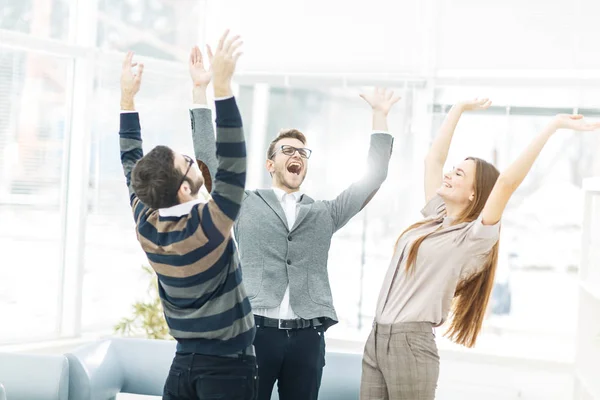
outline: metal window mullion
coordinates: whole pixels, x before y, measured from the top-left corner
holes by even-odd
[[[60,337],[76,337],[81,334],[82,292],[84,268],[84,259],[89,173],[89,162],[91,127],[91,109],[89,100],[93,94],[94,68],[95,61],[94,52],[88,52],[83,56],[75,57],[70,73],[68,89],[68,117],[66,169],[63,190],[65,200],[62,204],[63,211],[62,264],[58,309],[58,332]],[[91,49],[96,43],[96,20],[97,2],[90,0],[72,0],[70,18],[70,45]]]

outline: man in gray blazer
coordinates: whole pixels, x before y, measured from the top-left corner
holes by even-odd
[[[267,152],[266,168],[272,177],[272,188],[245,191],[242,207],[234,227],[234,233],[238,243],[245,286],[254,312],[257,331],[254,343],[257,357],[259,380],[259,400],[269,400],[276,380],[281,400],[304,400],[317,399],[325,358],[324,330],[337,322],[327,272],[327,261],[332,235],[343,226],[366,205],[386,178],[394,138],[387,133],[387,115],[392,105],[399,100],[392,92],[376,88],[373,93],[361,95],[373,108],[373,128],[368,155],[368,166],[364,176],[332,200],[316,201],[299,190],[306,175],[311,151],[306,146],[306,137],[296,129],[282,131],[271,143]],[[213,177],[227,172],[216,170],[215,140],[210,113],[193,109],[190,114],[194,131],[196,158],[205,164],[210,175],[205,177],[208,190]],[[229,145],[222,142],[218,146]]]

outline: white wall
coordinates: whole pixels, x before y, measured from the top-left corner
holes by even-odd
[[[241,69],[276,72],[371,72],[416,73],[422,68],[424,51],[421,41],[425,34],[425,27],[421,22],[426,14],[419,1],[401,1],[371,0],[367,2],[350,2],[342,0],[305,0],[301,1],[277,0],[213,0],[208,2],[207,25],[207,38],[210,43],[214,43],[223,29],[230,28],[235,32],[243,34],[245,53],[240,65]]]
[[[439,36],[437,45],[438,69],[553,69],[574,68],[575,41],[577,28],[574,17],[576,10],[571,0],[530,0],[526,1],[514,0],[492,1],[460,0],[440,0]]]
[[[245,53],[241,69],[249,71],[320,73],[364,73],[429,75],[435,70],[444,73],[461,70],[494,71],[504,75],[508,69],[514,71],[596,69],[600,67],[600,52],[597,48],[600,26],[597,22],[600,11],[600,3],[595,0],[514,0],[492,1],[466,0],[432,0],[408,1],[374,0],[355,2],[336,0],[321,1],[315,0],[294,1],[286,0],[207,0],[206,37],[213,44],[222,30],[227,27],[242,34],[245,40]]]

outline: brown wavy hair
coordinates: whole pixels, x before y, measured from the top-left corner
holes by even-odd
[[[452,341],[467,347],[473,347],[480,332],[493,286],[498,260],[498,252],[499,242],[497,242],[486,256],[484,269],[480,272],[459,283],[454,294],[451,312],[452,316],[449,328],[445,335],[449,337]],[[469,156],[466,160],[473,160],[476,165],[476,171],[474,179],[474,197],[469,206],[455,219],[454,224],[474,221],[479,217],[499,176],[499,171],[491,164],[484,160]],[[410,248],[406,264],[406,273],[414,272],[415,264],[420,246],[433,232],[418,238]],[[400,236],[396,242],[396,248],[401,237],[407,232],[431,221],[427,220],[418,222],[408,227]]]
[[[271,141],[267,151],[267,159],[272,159],[276,144],[281,140],[287,138],[293,138],[299,140],[305,146],[307,141],[303,133],[296,129],[284,129],[279,132],[277,137]]]

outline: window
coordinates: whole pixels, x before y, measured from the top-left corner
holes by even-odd
[[[190,47],[196,44],[201,25],[203,2],[195,0],[179,0],[171,1],[149,0],[98,0],[98,27],[97,46],[105,50],[112,50],[125,51],[132,50],[141,55],[160,59],[185,61],[188,57]]]
[[[58,292],[61,273],[61,252],[62,246],[64,179],[65,166],[64,151],[67,136],[66,123],[68,116],[65,88],[67,84],[68,69],[71,60],[18,51],[4,49],[0,56],[0,227],[0,243],[4,260],[0,273],[0,281],[3,289],[0,294],[0,307],[3,320],[13,322],[4,324],[0,332],[0,341],[22,340],[53,335],[57,326]]]
[[[68,36],[69,18],[69,6],[72,1],[66,0],[45,0],[41,1],[29,0],[8,0],[2,2],[2,13],[0,13],[0,29],[12,30],[40,37],[67,40]]]

